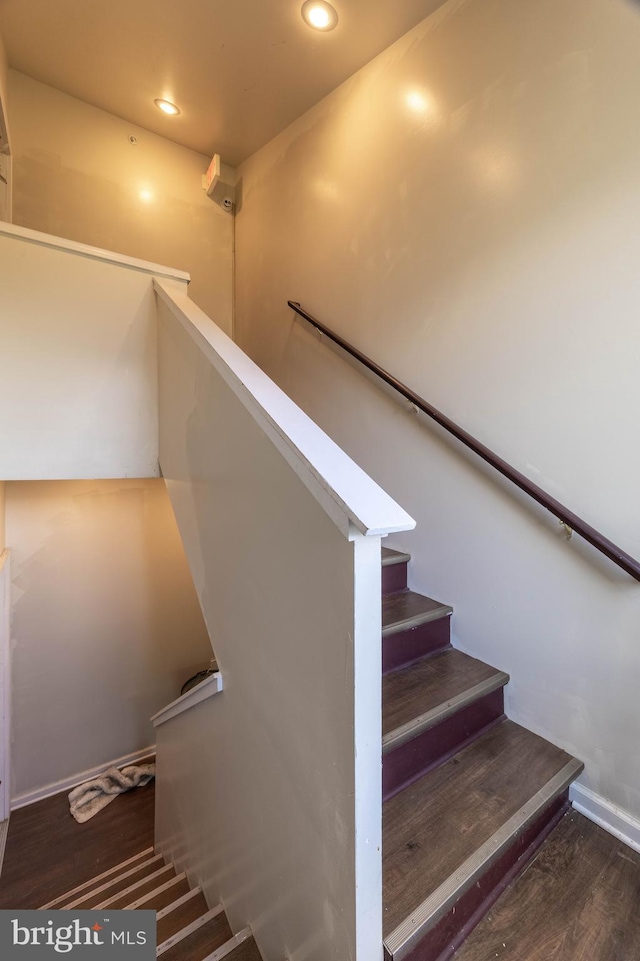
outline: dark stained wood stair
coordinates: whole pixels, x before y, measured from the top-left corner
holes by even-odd
[[[449,628],[452,607],[407,589],[409,555],[383,548],[383,912],[383,932],[386,961],[448,961],[495,900],[532,857],[568,808],[568,787],[582,769],[581,763],[550,743],[504,718],[503,690],[509,675],[451,648]]]
[[[185,874],[176,872],[173,865],[165,864],[163,857],[148,849],[44,905],[41,909],[75,910],[94,909],[155,910],[157,922],[157,957],[170,961],[263,961],[249,928],[233,934],[222,905],[209,907],[200,888],[191,888]]]

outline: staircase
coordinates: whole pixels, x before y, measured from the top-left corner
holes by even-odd
[[[155,910],[157,921],[157,956],[169,961],[262,961],[249,927],[233,935],[221,904],[209,909],[199,886],[191,888],[185,873],[178,873],[172,864],[165,864],[163,857],[150,848],[67,892],[44,906],[39,910],[94,910],[98,909]]]
[[[506,674],[451,648],[449,631],[451,608],[407,589],[408,554],[382,548],[383,667],[383,934],[386,961],[447,961],[503,891],[529,861],[569,807],[568,788],[584,765],[559,749],[504,717],[502,690],[509,679]]]

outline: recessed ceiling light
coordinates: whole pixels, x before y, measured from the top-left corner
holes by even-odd
[[[169,101],[164,99],[155,99],[154,102],[157,107],[166,114],[173,116],[180,114],[180,109],[176,105]]]
[[[325,0],[305,0],[301,9],[302,16],[306,23],[314,29],[325,32],[331,30],[337,25],[338,19],[338,15],[334,7]]]

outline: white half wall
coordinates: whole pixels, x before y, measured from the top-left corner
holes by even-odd
[[[191,273],[190,296],[229,334],[233,319],[233,266],[234,218],[203,192],[201,181],[211,158],[192,151],[15,71],[9,71],[14,179],[14,221],[21,225],[127,255],[172,266]]]
[[[76,782],[79,775],[146,748],[155,741],[150,716],[179,695],[182,684],[198,670],[209,666],[211,647],[163,480],[89,481],[7,483],[7,539],[12,548],[13,745],[13,798],[37,798]]]
[[[129,260],[109,261],[98,252],[20,228],[0,225],[0,406],[5,418],[0,439],[0,478],[10,480],[133,477],[158,476],[156,314],[152,284],[153,266]]]
[[[386,522],[408,528],[414,522],[354,464],[179,291],[173,300],[167,284],[159,284],[160,460],[225,686],[221,692],[157,726],[157,846],[202,887],[209,904],[223,902],[233,932],[250,925],[265,961],[300,958],[309,961],[382,961],[381,818],[381,574],[380,537]]]
[[[506,706],[511,717],[585,760],[584,785],[622,810],[640,817],[640,716],[637,691],[640,672],[640,586],[578,540],[566,542],[556,522],[380,391],[301,325],[285,305],[295,299],[633,555],[640,557],[640,447],[637,443],[640,271],[637,92],[640,87],[640,5],[624,0],[450,0],[240,167],[237,218],[237,341],[274,380],[417,519],[416,534],[397,536],[392,544],[413,553],[412,586],[452,604],[455,644],[511,674]]]

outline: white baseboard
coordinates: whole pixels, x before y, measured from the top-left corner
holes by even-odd
[[[570,798],[576,810],[636,851],[640,853],[640,820],[580,784],[573,784],[570,789]]]
[[[11,811],[16,810],[65,791],[69,791],[80,784],[93,779],[101,775],[110,767],[115,767],[119,768],[137,763],[143,759],[155,754],[155,745],[102,764],[93,768],[67,778],[21,794],[11,800]]]

